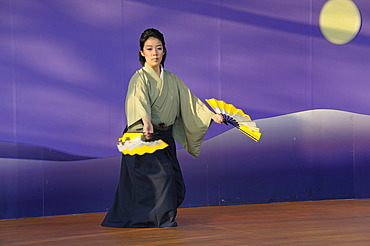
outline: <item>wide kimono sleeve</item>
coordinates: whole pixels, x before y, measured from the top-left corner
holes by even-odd
[[[181,80],[176,77],[179,92],[180,104],[180,113],[178,118],[176,119],[173,130],[173,136],[176,141],[186,149],[189,153],[195,157],[199,156],[202,141],[210,125],[213,114],[203,102],[194,95],[193,95],[189,89]]]
[[[126,96],[126,104],[125,108],[128,127],[130,129],[133,125],[137,125],[137,124],[141,125],[141,119],[145,117],[151,119],[151,104],[149,94],[149,89],[144,76],[140,72],[136,72],[131,78]]]

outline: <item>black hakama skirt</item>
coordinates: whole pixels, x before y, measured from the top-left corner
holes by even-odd
[[[122,155],[120,178],[118,186],[112,206],[101,225],[109,227],[129,228],[162,227],[173,227],[177,226],[175,219],[177,213],[177,209],[184,200],[185,192],[185,187],[181,170],[176,154],[176,148],[174,140],[172,136],[172,126],[165,129],[155,129],[155,133],[159,134],[159,138],[166,142],[169,146],[162,150],[158,150],[152,154],[136,155]]]

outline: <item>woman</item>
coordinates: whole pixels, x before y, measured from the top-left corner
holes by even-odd
[[[175,219],[177,212],[177,208],[183,202],[185,194],[185,187],[180,167],[177,159],[174,138],[193,156],[198,157],[202,140],[212,120],[218,123],[222,123],[223,119],[222,115],[212,113],[198,98],[194,96],[181,80],[174,74],[163,69],[167,53],[163,35],[157,29],[147,29],[141,34],[139,58],[143,68],[137,71],[131,78],[126,97],[126,110],[127,126],[126,130],[135,132],[142,131],[149,139],[152,133],[170,145],[166,148],[149,154],[131,156],[123,155],[122,159],[120,179],[112,207],[102,223],[103,226],[114,227],[172,227],[177,226]]]

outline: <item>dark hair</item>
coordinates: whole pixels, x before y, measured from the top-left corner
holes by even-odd
[[[162,33],[156,29],[152,28],[148,28],[150,29],[147,29],[141,34],[140,39],[140,51],[143,51],[144,45],[145,42],[151,37],[156,38],[160,40],[163,46],[164,52],[165,52],[162,59],[161,64],[164,68],[164,63],[167,55],[167,51],[165,45],[164,37]],[[145,57],[142,56],[140,52],[139,53],[139,60],[142,66],[144,66],[145,62],[146,62]]]

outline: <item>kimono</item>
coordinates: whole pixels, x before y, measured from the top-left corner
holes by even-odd
[[[137,71],[131,78],[126,97],[126,112],[127,124],[126,131],[142,131],[143,126],[141,119],[147,117],[151,120],[156,134],[170,146],[166,148],[149,154],[131,156],[126,154],[122,156],[120,179],[113,203],[101,226],[116,227],[173,227],[178,225],[175,220],[177,209],[183,201],[185,196],[185,186],[180,166],[176,154],[175,140],[187,150],[193,157],[198,157],[203,139],[209,127],[213,114],[203,102],[192,94],[188,88],[177,76],[170,72],[163,70],[160,78],[149,65],[145,64],[143,68]]]

